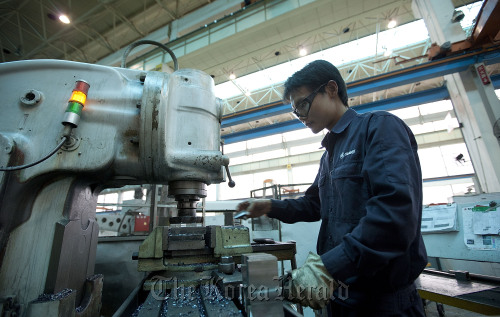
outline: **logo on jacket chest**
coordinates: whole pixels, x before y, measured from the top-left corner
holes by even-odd
[[[354,149],[346,152],[341,153],[340,155],[340,159],[344,159],[343,158],[356,153],[356,150]]]

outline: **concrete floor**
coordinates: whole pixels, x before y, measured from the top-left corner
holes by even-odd
[[[485,316],[485,315],[457,308],[452,306],[444,305],[443,304],[444,307],[445,317],[476,317]],[[435,302],[427,301],[426,308],[426,316],[429,317],[440,317],[440,316],[436,307],[436,303]]]

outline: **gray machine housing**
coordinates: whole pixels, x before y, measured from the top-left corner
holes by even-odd
[[[0,113],[0,167],[17,166],[36,161],[51,151],[61,140],[65,110],[76,80],[83,80],[91,85],[78,127],[72,130],[70,140],[50,158],[32,167],[15,171],[0,171],[0,297],[16,304],[22,314],[35,315],[41,311],[34,308],[43,301],[42,294],[55,294],[66,289],[76,290],[75,306],[80,306],[77,315],[92,307],[92,303],[96,301],[85,286],[86,280],[93,275],[98,228],[95,218],[97,196],[102,189],[130,184],[156,183],[169,185],[169,191],[182,207],[191,205],[206,194],[206,185],[224,181],[223,167],[230,162],[220,151],[221,102],[214,96],[214,80],[202,71],[182,69],[170,74],[127,69],[56,60],[32,60],[0,64]]]

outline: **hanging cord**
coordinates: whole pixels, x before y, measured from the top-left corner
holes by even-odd
[[[176,57],[173,51],[165,45],[161,43],[155,41],[149,40],[140,40],[138,41],[133,43],[129,45],[126,49],[123,54],[121,65],[121,68],[126,68],[126,60],[131,50],[140,45],[148,44],[157,46],[168,52],[171,57],[174,64],[174,71],[178,70],[178,62]]]
[[[23,165],[18,166],[6,167],[5,168],[1,167],[0,171],[12,171],[19,170],[31,167],[40,163],[44,161],[50,157],[55,153],[63,146],[67,139],[67,137],[63,135],[62,139],[58,145],[51,152],[41,159],[35,162]]]

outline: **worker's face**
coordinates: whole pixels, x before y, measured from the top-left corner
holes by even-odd
[[[294,114],[315,134],[325,129],[331,130],[335,124],[346,110],[346,108],[341,102],[337,94],[338,90],[337,85],[334,81],[330,81],[312,91],[308,88],[304,86],[294,90],[290,96],[291,105],[294,110]],[[323,92],[319,92],[323,86],[325,87]]]

